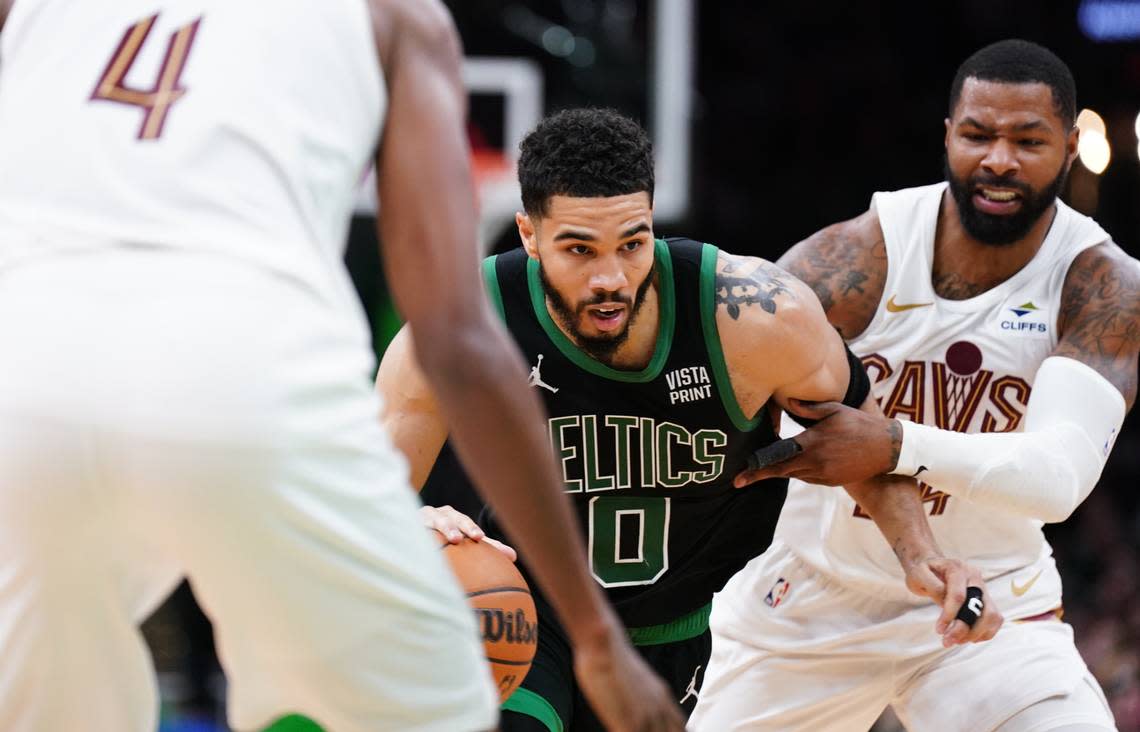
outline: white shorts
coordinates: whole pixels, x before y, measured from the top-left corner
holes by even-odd
[[[1071,699],[1065,710],[1071,718],[1112,727],[1112,717],[1104,698],[1074,646],[1071,627],[1059,621],[1006,622],[994,640],[944,650],[933,628],[939,612],[933,604],[903,604],[857,592],[814,570],[777,542],[750,568],[762,585],[775,588],[768,602],[763,594],[747,604],[730,586],[714,599],[710,623],[713,635],[712,656],[689,728],[698,732],[801,730],[805,732],[846,732],[869,729],[889,704],[910,732],[944,732],[948,730],[991,730],[1025,708],[1049,698]],[[1097,694],[1074,694],[1091,683]]]
[[[481,730],[495,726],[497,701],[471,612],[438,550],[416,517],[418,501],[408,483],[405,466],[379,425],[366,335],[345,309],[292,283],[224,259],[156,250],[119,250],[45,260],[0,271],[0,596],[0,730],[7,732],[70,730],[139,732],[155,730],[158,705],[154,673],[137,626],[184,575],[215,626],[219,654],[229,680],[229,720],[234,729],[261,729],[282,715],[304,713],[330,730]]]

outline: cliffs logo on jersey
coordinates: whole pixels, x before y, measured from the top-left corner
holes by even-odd
[[[554,453],[561,467],[565,491],[570,492],[590,492],[652,487],[679,488],[694,483],[707,483],[717,480],[723,472],[728,435],[721,430],[703,429],[693,432],[680,425],[650,417],[612,415],[572,415],[549,418],[548,429]]]
[[[1004,317],[999,321],[999,329],[1005,334],[1019,334],[1040,336],[1048,334],[1048,328],[1045,316],[1047,312],[1036,306],[1032,301],[1028,301],[1018,306],[1005,309],[1003,313]]]
[[[875,352],[862,358],[872,382],[874,395],[888,418],[907,418],[914,422],[932,425],[941,429],[962,432],[1009,432],[1017,430],[1023,420],[1031,390],[1030,384],[1016,375],[1000,375],[985,367],[985,358],[981,349],[972,341],[962,340],[949,345],[942,361],[905,361],[897,367]],[[930,516],[939,515],[944,512],[950,497],[921,482],[924,502],[931,503]],[[856,507],[855,516],[870,518],[860,508]]]
[[[670,404],[685,403],[712,397],[712,383],[706,368],[702,366],[693,366],[673,370],[666,374],[666,380],[669,391]]]

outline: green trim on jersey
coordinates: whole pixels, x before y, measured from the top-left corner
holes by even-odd
[[[323,728],[315,722],[301,715],[293,714],[278,719],[262,732],[323,732]]]
[[[563,732],[564,728],[562,720],[552,705],[542,696],[526,688],[519,687],[512,694],[500,707],[502,711],[509,711],[530,716],[546,726],[550,732]]]
[[[716,322],[716,270],[718,250],[715,246],[707,243],[703,245],[700,275],[700,294],[701,314],[705,343],[719,393],[725,410],[735,427],[742,432],[752,432],[759,424],[764,415],[763,409],[750,420],[743,412],[736,398],[727,368]]]
[[[633,645],[640,646],[657,645],[682,641],[699,636],[708,629],[711,610],[711,602],[703,607],[687,615],[665,624],[636,628],[630,627],[625,629]]]
[[[645,383],[657,378],[666,362],[673,341],[675,314],[674,278],[671,255],[667,244],[662,240],[655,240],[655,256],[660,286],[658,292],[659,326],[654,354],[645,369],[637,372],[614,369],[589,356],[571,342],[553,320],[546,306],[545,296],[539,276],[539,265],[536,259],[530,258],[527,263],[527,279],[533,307],[537,318],[547,335],[563,355],[577,366],[595,375],[623,382]]]
[[[501,319],[505,322],[506,318],[502,295],[496,272],[496,262],[498,255],[494,255],[484,259],[482,266],[483,275],[488,295]]]

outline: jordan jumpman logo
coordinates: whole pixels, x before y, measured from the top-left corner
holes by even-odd
[[[685,696],[679,700],[678,704],[684,704],[687,699],[691,696],[699,700],[699,694],[696,688],[697,676],[702,666],[698,665],[694,671],[694,673],[687,687]]]
[[[546,389],[556,394],[560,389],[551,386],[543,381],[540,374],[540,371],[543,358],[543,354],[539,354],[537,364],[531,368],[528,380],[528,386],[538,386]]]

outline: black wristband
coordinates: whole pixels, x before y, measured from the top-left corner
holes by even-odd
[[[968,626],[972,628],[981,616],[984,610],[983,592],[979,587],[971,586],[966,587],[966,599],[956,615],[956,619],[960,620]]]

